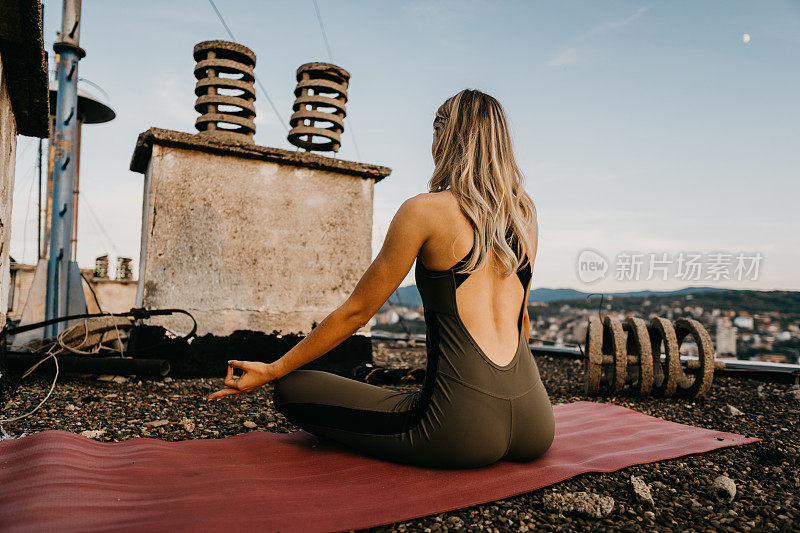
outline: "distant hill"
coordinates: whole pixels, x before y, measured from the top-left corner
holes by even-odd
[[[611,296],[616,298],[664,296],[672,296],[713,292],[721,292],[730,291],[731,289],[712,287],[686,287],[686,288],[670,291],[651,291],[647,290],[623,292],[605,292],[606,297]],[[531,291],[529,295],[529,301],[544,302],[585,299],[589,294],[599,294],[595,292],[587,292],[570,289],[560,289],[538,288]]]
[[[609,309],[620,310],[630,310],[634,309],[649,310],[655,310],[662,306],[675,304],[679,306],[688,304],[706,309],[734,309],[740,312],[757,313],[776,312],[782,315],[800,315],[800,291],[785,291],[728,290],[720,291],[693,293],[691,301],[676,298],[677,294],[653,295],[638,297],[617,298],[605,301]],[[584,300],[575,300],[571,302],[562,302],[566,304],[572,304],[578,306],[584,303]]]
[[[616,298],[673,296],[680,295],[730,291],[730,289],[711,287],[689,287],[671,291],[651,291],[647,290],[624,292],[605,292],[606,296],[612,296]],[[531,291],[529,295],[529,302],[548,302],[585,299],[589,295],[594,293],[565,288],[554,289],[548,288],[538,288]],[[390,297],[389,302],[396,305],[402,305],[406,307],[415,308],[422,305],[421,297],[415,285],[401,287]]]
[[[422,305],[421,297],[415,284],[400,287],[389,297],[389,302],[396,305],[400,305],[411,308],[416,308]]]

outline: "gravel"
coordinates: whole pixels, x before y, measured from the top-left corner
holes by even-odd
[[[537,355],[540,371],[553,404],[587,400],[612,403],[672,421],[760,437],[762,442],[630,467],[613,473],[585,473],[537,491],[481,505],[375,528],[374,531],[651,531],[800,531],[800,474],[798,466],[800,450],[800,387],[718,376],[706,397],[695,399],[640,398],[628,396],[609,398],[584,396],[582,362]],[[152,437],[169,441],[230,436],[249,431],[286,432],[296,430],[272,407],[271,385],[229,401],[207,402],[204,397],[221,386],[221,379],[166,379],[162,381],[136,379],[100,381],[90,376],[61,377],[51,399],[32,417],[5,425],[6,430],[16,435],[54,429],[86,434],[100,441],[118,441],[138,437]],[[374,344],[375,365],[412,368],[424,365],[425,344],[378,340]],[[557,501],[576,493],[585,493],[602,502],[611,497],[615,503],[609,514],[598,518],[547,508],[544,501]],[[46,376],[26,379],[3,414],[18,414],[36,405],[51,384]],[[727,502],[714,483],[723,475],[735,486],[735,497]],[[631,475],[647,486],[654,504],[640,500],[632,488]],[[743,414],[734,414],[727,406],[736,406]],[[393,388],[410,389],[411,384]]]

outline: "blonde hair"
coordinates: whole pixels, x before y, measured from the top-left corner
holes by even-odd
[[[535,223],[536,211],[532,200],[524,188],[524,178],[515,160],[508,124],[503,108],[496,99],[479,91],[466,89],[451,97],[438,109],[433,123],[437,138],[433,151],[435,169],[429,183],[429,192],[450,190],[457,200],[461,210],[471,224],[474,236],[474,243],[466,264],[460,271],[466,273],[480,269],[488,259],[490,250],[497,257],[502,275],[509,276],[527,263],[533,251],[527,237],[529,229]]]

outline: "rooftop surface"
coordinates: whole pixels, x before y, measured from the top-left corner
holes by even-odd
[[[504,500],[381,527],[375,531],[763,531],[792,531],[800,529],[800,474],[797,461],[800,450],[800,405],[791,387],[738,378],[716,377],[708,396],[696,400],[628,397],[602,398],[584,396],[582,362],[539,355],[536,359],[553,404],[585,400],[613,403],[671,421],[759,437],[762,442],[630,467],[612,473],[586,473],[545,488]],[[96,440],[116,441],[145,436],[169,441],[230,436],[249,431],[287,432],[295,429],[272,408],[270,386],[230,401],[208,402],[203,398],[221,385],[221,379],[99,381],[93,377],[62,377],[53,395],[39,413],[5,428],[17,434],[59,429],[78,433],[90,430],[101,432]],[[610,514],[600,519],[544,510],[543,494],[584,491],[613,497],[615,504]],[[425,344],[400,341],[374,341],[375,365],[393,367],[424,366]],[[46,376],[23,382],[8,412],[22,412],[22,403],[33,407],[51,384]],[[710,492],[714,478],[725,474],[736,483],[736,495],[731,503],[719,503]],[[655,504],[652,508],[637,502],[631,490],[630,475],[641,476],[649,485]],[[730,415],[729,405],[744,412],[740,415]]]

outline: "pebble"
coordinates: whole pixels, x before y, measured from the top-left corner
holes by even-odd
[[[630,475],[630,481],[632,490],[638,502],[653,506],[655,505],[649,487],[641,477]]]
[[[744,414],[742,411],[735,407],[727,403],[726,408],[726,409],[728,413],[729,414],[733,416],[739,416]]]
[[[85,430],[80,433],[81,436],[86,437],[92,439],[96,439],[102,436],[106,433],[106,429],[100,429],[96,430]]]
[[[615,503],[613,498],[609,496],[605,496],[594,493],[582,492],[565,492],[563,493],[551,493],[545,494],[542,501],[545,509],[554,511],[580,514],[594,518],[601,518],[608,515],[613,509]]]
[[[622,395],[607,399],[588,397],[581,392],[583,381],[573,379],[583,362],[536,355],[554,405],[585,400],[611,402],[672,421],[760,437],[765,441],[631,467],[611,473],[591,472],[565,480],[556,485],[557,492],[592,492],[615,497],[615,508],[607,517],[599,518],[547,511],[542,507],[542,497],[555,487],[549,487],[496,502],[442,513],[441,531],[524,531],[523,525],[533,531],[679,531],[795,531],[800,519],[800,444],[795,436],[800,434],[800,404],[788,394],[799,387],[720,376],[706,395],[696,400],[692,409],[682,400],[653,396],[641,399]],[[106,431],[97,441],[125,440],[148,436],[163,440],[178,441],[227,437],[250,431],[243,426],[245,419],[255,421],[260,429],[286,433],[296,429],[272,407],[271,384],[233,402],[206,402],[202,393],[219,389],[219,378],[176,379],[171,384],[155,379],[135,379],[126,384],[100,383],[95,376],[61,376],[53,395],[36,414],[9,428],[17,435],[52,429],[66,430],[78,434],[83,430],[105,427]],[[424,366],[425,344],[400,350],[392,343],[373,340],[376,364],[410,368]],[[45,376],[30,376],[19,388],[8,411],[22,412],[23,402],[34,405],[46,395],[52,381]],[[732,502],[719,504],[710,491],[715,476],[736,474],[737,494]],[[647,481],[656,509],[637,503],[629,485],[631,473]],[[432,528],[437,518],[429,516],[406,521],[402,528],[410,533]],[[746,407],[745,416],[731,416],[726,409],[727,404]],[[143,428],[143,421],[172,420],[167,425],[153,429]],[[197,428],[189,434],[181,422],[183,416],[193,420]],[[399,523],[374,529],[378,533],[398,531]],[[119,393],[116,401],[103,398],[106,393]],[[653,511],[656,519],[648,522],[647,511]]]
[[[150,428],[155,428],[167,425],[169,424],[169,420],[156,420],[154,421],[149,421],[144,423],[143,426]]]
[[[194,432],[194,431],[196,427],[195,421],[189,418],[182,418],[181,421],[181,425],[186,432],[190,433]]]
[[[714,479],[711,490],[713,496],[720,502],[731,502],[734,498],[736,494],[736,486],[734,481],[727,476],[721,475]]]
[[[252,421],[248,420],[246,421],[245,421],[243,425],[247,428],[252,429],[258,427],[256,423]]]

